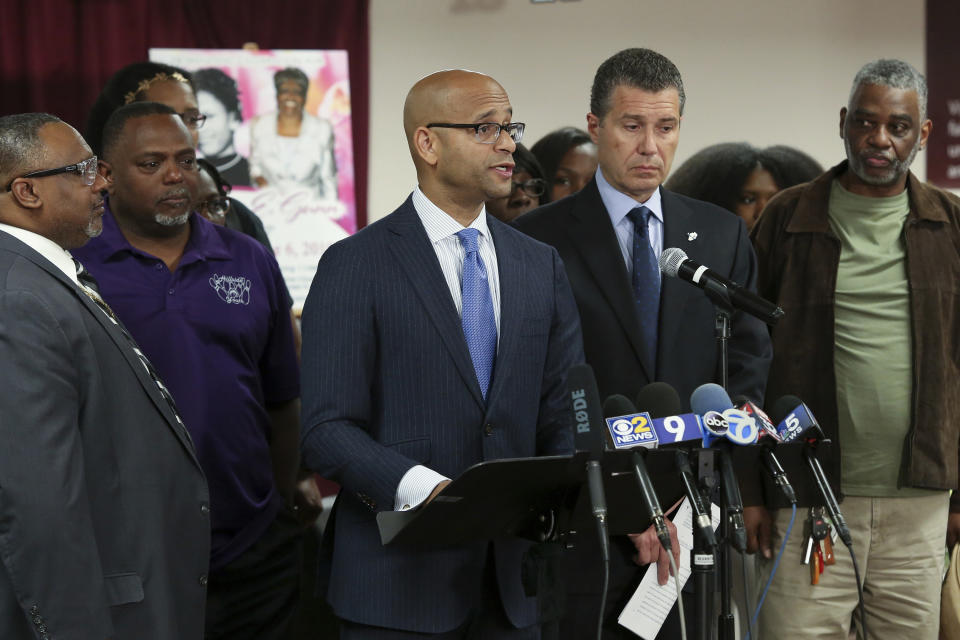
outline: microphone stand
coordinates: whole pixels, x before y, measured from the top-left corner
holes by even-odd
[[[730,549],[731,531],[728,509],[729,505],[724,491],[720,491],[720,508],[722,516],[720,522],[720,543],[717,548],[717,553],[720,569],[721,612],[718,618],[718,640],[735,640],[735,622],[732,610],[732,561]],[[729,382],[728,378],[729,362],[728,354],[731,331],[731,319],[734,309],[727,289],[721,285],[708,281],[704,291],[715,305],[715,332],[718,354],[718,366],[717,375],[720,385],[729,392]]]
[[[699,528],[695,528],[691,553],[691,567],[695,580],[694,584],[697,616],[698,640],[711,640],[713,624],[713,597],[716,581],[716,560],[722,557],[722,541],[718,540],[712,546]],[[703,495],[707,516],[712,520],[712,503],[711,496],[716,484],[714,469],[715,450],[701,448],[697,451],[698,485],[696,489]]]

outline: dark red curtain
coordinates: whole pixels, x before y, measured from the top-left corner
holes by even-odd
[[[927,179],[939,188],[960,189],[960,73],[960,49],[957,45],[957,31],[960,26],[960,4],[955,0],[926,0],[926,76],[928,84],[928,116],[932,119],[934,126],[927,151]]]
[[[121,66],[146,59],[150,47],[201,48],[239,48],[246,42],[256,42],[261,49],[346,49],[349,55],[358,225],[363,226],[367,219],[367,171],[369,104],[369,41],[368,0],[280,0],[252,2],[239,0],[3,0],[0,18],[0,114],[39,111],[52,112],[82,131],[87,112],[109,76]]]

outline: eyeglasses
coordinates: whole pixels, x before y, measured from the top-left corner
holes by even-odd
[[[462,124],[440,123],[431,123],[426,125],[429,128],[434,128],[473,129],[478,141],[484,144],[494,144],[500,137],[501,130],[506,130],[508,134],[514,142],[519,142],[522,138],[525,126],[525,123],[513,123],[502,125],[495,123]]]
[[[12,185],[17,179],[26,178],[36,178],[45,177],[67,173],[77,173],[82,179],[86,186],[92,186],[96,180],[98,165],[98,160],[97,156],[93,156],[79,163],[58,168],[34,171],[14,178],[7,184],[5,191],[8,192],[12,190]]]
[[[207,118],[205,114],[187,112],[178,114],[189,129],[201,129]]]
[[[534,178],[523,182],[512,182],[512,189],[520,189],[528,195],[532,197],[541,197],[545,191],[546,185],[546,181],[538,178]]]
[[[222,196],[218,196],[206,200],[198,204],[198,210],[207,216],[222,217],[230,210],[231,206],[229,198]]]

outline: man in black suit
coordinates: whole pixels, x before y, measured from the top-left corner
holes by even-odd
[[[152,368],[101,301],[66,249],[77,248],[102,231],[104,181],[90,148],[73,128],[48,114],[20,114],[0,118],[0,408],[0,635],[6,640],[62,638],[141,638],[151,640],[202,639],[210,536],[208,488],[190,438],[171,399]]]
[[[588,131],[598,148],[599,166],[593,180],[582,191],[523,216],[515,224],[520,230],[557,248],[564,262],[579,308],[586,360],[595,368],[600,395],[622,394],[632,398],[649,382],[664,381],[675,387],[685,405],[696,386],[718,380],[718,361],[714,333],[714,307],[708,298],[693,286],[675,279],[661,279],[656,263],[665,247],[680,247],[694,260],[747,287],[755,288],[757,262],[744,225],[736,216],[716,206],[671,193],[660,186],[668,175],[678,142],[685,97],[680,73],[670,60],[648,49],[628,49],[615,54],[599,67],[592,86]],[[643,534],[613,541],[610,594],[605,620],[605,637],[635,637],[617,626],[616,619],[642,574],[631,565],[658,561],[661,584],[667,579],[667,560],[651,530]],[[771,354],[768,332],[761,323],[738,312],[733,318],[729,354],[729,392],[761,401]],[[571,638],[588,637],[599,602],[599,548],[588,538],[573,555],[572,591],[588,590],[575,596],[578,604],[563,626]]]

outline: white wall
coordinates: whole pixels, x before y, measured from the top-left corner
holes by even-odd
[[[631,46],[644,46],[662,52],[678,66],[684,79],[687,102],[675,167],[703,146],[724,141],[746,141],[758,146],[787,143],[811,154],[826,167],[844,158],[838,131],[839,108],[845,104],[851,80],[862,63],[881,57],[901,58],[924,70],[924,1],[918,0],[583,0],[537,4],[524,0],[371,0],[371,108],[369,218],[371,222],[394,210],[413,188],[416,178],[402,132],[401,111],[407,91],[418,78],[439,69],[463,67],[489,73],[508,90],[517,120],[528,123],[524,141],[529,146],[547,132],[564,125],[584,127],[592,79],[597,66],[612,53]],[[920,154],[913,168],[922,179],[925,175],[925,159]]]

